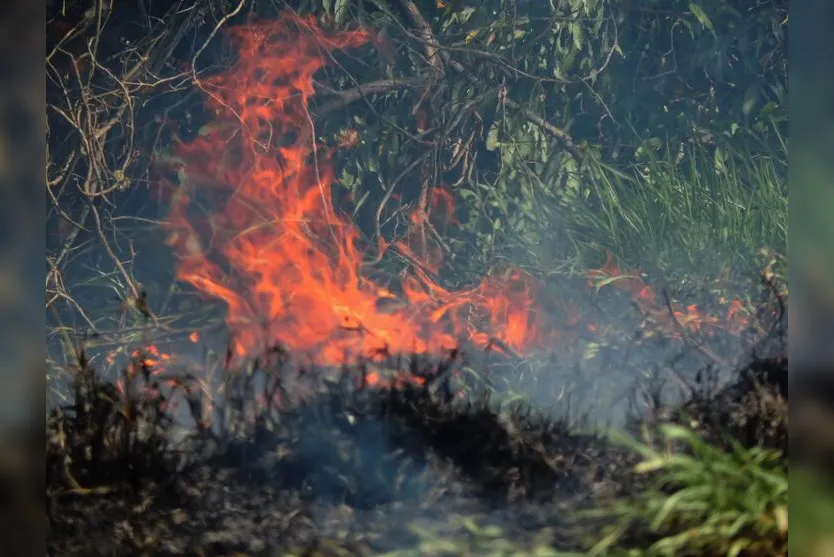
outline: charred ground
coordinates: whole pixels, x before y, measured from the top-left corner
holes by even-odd
[[[417,359],[359,364],[330,379],[294,365],[279,347],[224,378],[223,400],[213,400],[211,427],[203,417],[207,402],[195,378],[156,375],[138,359],[120,384],[103,380],[82,354],[75,373],[71,405],[52,411],[47,424],[48,554],[53,555],[369,555],[418,547],[420,554],[480,554],[499,551],[501,544],[519,547],[549,546],[564,551],[585,551],[600,536],[601,520],[581,513],[616,499],[642,492],[652,477],[633,472],[641,456],[551,410],[547,412],[490,392],[482,381],[460,382],[461,355],[453,354],[443,361]],[[660,423],[679,423],[693,428],[717,447],[762,446],[787,453],[787,357],[771,353],[745,366],[724,386],[707,369],[696,377],[684,402],[671,408],[658,406],[645,416],[634,416],[627,429],[648,439]],[[388,388],[371,387],[367,378],[382,366],[413,378]],[[632,545],[648,544],[659,537],[635,525],[627,535]],[[190,409],[191,423],[184,427],[183,411],[174,411],[173,400]],[[431,546],[426,533],[458,542]],[[307,381],[308,389],[297,388],[299,377]]]

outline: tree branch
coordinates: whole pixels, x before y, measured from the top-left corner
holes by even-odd
[[[425,81],[423,77],[412,77],[414,78],[394,79],[386,79],[365,83],[353,88],[340,90],[332,89],[321,83],[317,83],[317,88],[338,98],[319,107],[316,111],[321,115],[336,110],[356,101],[366,97],[368,95],[386,92],[401,87],[408,87],[417,86],[421,84]]]
[[[552,136],[558,139],[571,156],[580,164],[584,161],[584,156],[582,152],[575,143],[572,137],[563,129],[552,124],[530,110],[524,107],[519,103],[505,96],[505,103],[512,108],[519,111],[527,120],[536,125]],[[463,75],[474,84],[480,86],[486,86],[481,79],[466,71],[463,65],[446,56],[448,65],[453,69]]]
[[[427,61],[432,68],[441,76],[444,72],[443,58],[440,53],[439,44],[429,24],[422,15],[417,7],[412,0],[400,0],[402,5],[408,14],[413,23],[416,27],[421,38],[424,42],[424,47],[426,51]]]

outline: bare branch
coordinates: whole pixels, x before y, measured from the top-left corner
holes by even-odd
[[[360,99],[365,99],[369,95],[387,92],[400,87],[413,87],[424,83],[425,79],[421,77],[414,77],[412,78],[379,80],[362,84],[354,88],[341,90],[332,89],[321,83],[317,83],[317,88],[325,92],[338,97],[338,99],[324,104],[315,111],[321,115],[339,109]]]
[[[563,129],[548,122],[541,117],[505,95],[504,100],[505,104],[518,111],[530,122],[538,126],[552,136],[558,139],[573,158],[580,164],[584,161],[584,157],[581,151],[575,143],[572,137]],[[448,64],[454,69],[465,76],[473,83],[482,86],[481,80],[475,76],[466,71],[461,63],[449,59]]]
[[[444,65],[440,50],[439,44],[430,26],[412,0],[400,0],[403,6],[414,24],[417,28],[421,38],[424,42],[428,64],[441,76],[444,72]]]

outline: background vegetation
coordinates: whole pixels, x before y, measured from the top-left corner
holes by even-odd
[[[49,19],[49,239],[47,313],[56,333],[79,325],[103,333],[125,328],[124,318],[114,323],[112,303],[101,317],[102,285],[127,306],[146,290],[154,313],[172,312],[166,258],[155,238],[142,244],[166,210],[153,202],[158,175],[148,174],[151,160],[164,161],[171,142],[190,140],[208,123],[194,79],[226,67],[235,56],[223,39],[223,29],[252,17],[273,18],[286,8],[318,18],[326,27],[367,29],[375,40],[336,59],[321,74],[312,110],[320,136],[353,146],[339,158],[339,184],[352,200],[346,207],[369,238],[401,231],[409,207],[427,203],[427,187],[443,185],[455,193],[461,225],[443,237],[450,283],[469,280],[508,260],[552,279],[600,265],[609,251],[627,267],[642,266],[655,280],[713,279],[729,269],[742,276],[761,268],[760,249],[787,253],[787,48],[787,3],[770,1],[648,2],[601,0],[459,2],[399,0],[276,2],[181,2],[168,5],[142,0],[116,6],[106,3],[60,3]]]

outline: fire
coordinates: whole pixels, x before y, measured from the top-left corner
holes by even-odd
[[[484,279],[478,286],[464,291],[448,291],[436,281],[444,251],[427,231],[433,210],[453,218],[453,203],[450,194],[436,187],[412,214],[412,234],[389,245],[380,239],[380,249],[396,249],[412,263],[397,290],[379,284],[364,273],[367,257],[357,228],[334,208],[331,188],[335,181],[332,156],[336,149],[321,145],[307,105],[315,93],[313,76],[325,65],[328,51],[361,46],[373,38],[363,31],[325,32],[312,20],[289,15],[278,21],[234,28],[229,32],[239,51],[239,60],[230,71],[203,81],[208,112],[216,115],[219,125],[207,126],[192,143],[178,145],[177,156],[184,160],[186,181],[171,200],[169,241],[179,258],[178,277],[210,296],[223,301],[228,308],[227,323],[237,343],[234,350],[242,356],[276,341],[315,357],[320,363],[337,364],[352,356],[372,357],[380,352],[437,353],[456,347],[462,339],[486,345],[494,340],[523,353],[550,338],[534,308],[535,286],[529,276],[517,270]],[[340,147],[349,148],[357,141],[352,132],[342,137]]]
[[[722,317],[709,314],[699,309],[696,304],[690,304],[683,308],[671,302],[671,309],[658,301],[656,293],[651,286],[645,283],[640,272],[622,273],[609,254],[606,264],[602,268],[590,270],[587,274],[588,282],[590,287],[613,286],[630,294],[641,313],[650,318],[669,336],[680,337],[682,331],[693,332],[705,332],[710,335],[719,327],[733,334],[739,335],[749,324],[744,304],[739,300],[731,300],[726,315]],[[722,297],[721,302],[727,302]]]
[[[129,352],[129,360],[124,368],[128,378],[132,380],[143,368],[148,371],[151,376],[160,376],[166,369],[167,365],[173,362],[173,357],[169,353],[161,351],[155,344],[149,344],[142,348],[138,348]],[[115,349],[106,354],[105,361],[109,367],[117,363],[117,359],[120,353],[128,354],[121,349]],[[118,378],[115,382],[117,389],[124,394],[125,390],[124,380]]]

